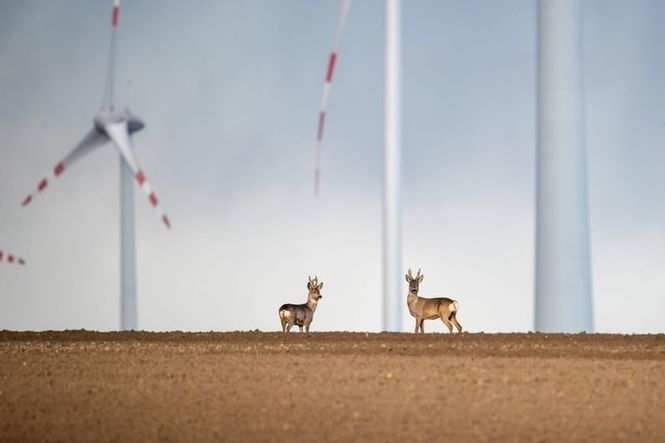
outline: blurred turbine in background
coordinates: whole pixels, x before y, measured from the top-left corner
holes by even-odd
[[[137,330],[138,326],[134,214],[133,181],[137,182],[153,207],[158,208],[158,199],[148,182],[143,171],[138,164],[133,154],[130,139],[131,135],[144,127],[144,123],[128,110],[118,111],[113,104],[113,93],[115,81],[116,36],[119,17],[119,0],[114,0],[112,11],[112,28],[108,67],[103,103],[100,111],[94,118],[93,127],[75,148],[60,162],[54,168],[54,178],[58,177],[76,161],[96,148],[110,141],[120,154],[120,216],[121,230],[120,234],[121,286],[121,330]],[[48,178],[43,178],[33,192],[24,199],[22,205],[26,206],[48,187]],[[170,229],[170,222],[166,214],[162,214],[161,218],[166,227]]]

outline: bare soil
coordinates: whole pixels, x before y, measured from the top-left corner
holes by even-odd
[[[275,333],[247,332],[219,333],[103,333],[79,331],[33,333],[0,331],[0,441],[221,441],[238,442],[285,441],[665,441],[665,335],[460,334]]]

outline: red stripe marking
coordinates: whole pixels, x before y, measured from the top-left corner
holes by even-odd
[[[166,226],[170,229],[171,227],[170,221],[166,215],[163,215],[162,218],[163,221]]]
[[[8,261],[9,263],[13,263],[14,261],[14,256],[12,255],[8,255]]]
[[[157,206],[158,202],[158,200],[154,192],[153,192],[149,195],[149,199],[151,203],[153,206]]]
[[[138,170],[138,171],[136,174],[136,179],[139,184],[140,185],[142,186],[145,181],[145,177],[143,172],[142,170]]]
[[[321,110],[319,117],[319,122],[317,134],[317,140],[320,141],[322,140],[324,123],[325,117],[325,113]]]
[[[113,6],[112,19],[112,26],[115,27],[117,26],[118,21],[119,9],[117,5],[115,5]]]
[[[65,168],[64,164],[61,162],[55,166],[54,171],[55,176],[57,177],[62,174]]]
[[[20,257],[18,261],[20,265],[25,265],[25,260],[21,258]]]
[[[32,198],[32,196],[30,195],[27,197],[26,197],[22,203],[22,206],[25,206],[31,202]]]
[[[47,187],[48,183],[46,178],[45,178],[39,183],[38,188],[38,190],[41,192]]]
[[[336,59],[337,56],[335,52],[331,52],[328,67],[326,79],[326,82],[331,82],[334,68]]]

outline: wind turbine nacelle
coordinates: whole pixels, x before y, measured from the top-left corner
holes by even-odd
[[[105,129],[109,124],[125,122],[127,123],[127,129],[130,134],[139,131],[145,127],[145,125],[143,121],[134,115],[127,109],[120,111],[102,111],[94,117],[94,122],[95,128],[100,132],[105,133]]]
[[[128,132],[131,134],[140,130],[144,128],[145,126],[144,122],[138,118],[136,117],[131,117],[128,121]]]

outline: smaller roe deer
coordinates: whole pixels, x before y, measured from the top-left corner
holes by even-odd
[[[324,283],[318,283],[318,278],[316,275],[313,281],[310,276],[307,286],[309,292],[307,302],[303,304],[284,304],[278,310],[283,332],[289,332],[293,325],[299,326],[300,332],[303,332],[303,325],[306,332],[309,332],[309,327],[313,319],[314,312],[317,308],[318,300],[322,298],[320,291]]]
[[[424,277],[419,269],[415,279],[411,273],[410,268],[405,276],[406,280],[409,284],[409,291],[407,297],[407,303],[410,313],[416,320],[415,333],[421,332],[424,333],[424,320],[435,319],[440,318],[452,334],[453,330],[453,323],[459,332],[462,332],[462,327],[455,317],[459,308],[459,303],[452,299],[443,297],[437,298],[424,298],[418,296],[419,285],[422,281]]]

